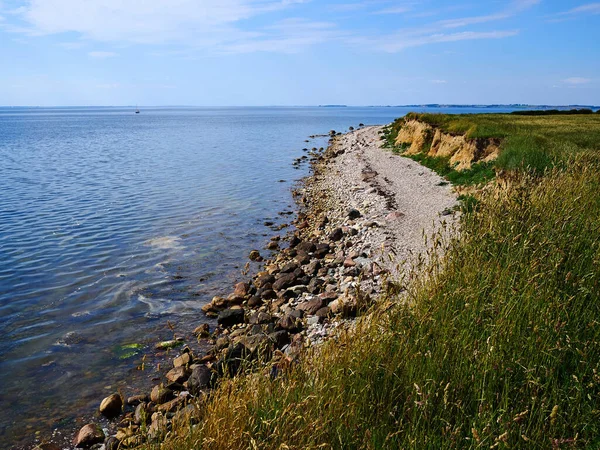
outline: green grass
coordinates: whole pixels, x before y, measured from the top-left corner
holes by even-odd
[[[465,135],[471,139],[501,139],[501,150],[499,158],[493,163],[474,168],[470,171],[459,172],[450,167],[447,160],[424,155],[410,156],[458,185],[468,185],[484,183],[493,178],[495,170],[512,171],[517,170],[539,175],[557,165],[563,164],[576,153],[590,149],[598,150],[600,146],[600,116],[596,114],[551,111],[546,114],[519,115],[513,114],[464,114],[460,115],[417,113],[410,113],[406,116],[397,120],[384,131],[386,146],[401,153],[405,149],[394,146],[399,131],[406,120],[415,119],[426,123],[447,133]]]
[[[223,383],[204,407],[201,423],[193,430],[176,428],[162,449],[459,449],[520,448],[543,449],[600,448],[600,163],[597,123],[576,138],[562,141],[556,136],[568,136],[572,131],[542,123],[557,116],[534,117],[547,134],[508,135],[511,144],[525,153],[505,156],[513,175],[508,185],[492,186],[473,197],[463,196],[459,232],[446,239],[436,238],[427,263],[418,265],[407,284],[398,279],[365,318],[354,329],[320,348],[274,379],[261,371]],[[541,150],[559,164],[538,166],[538,156],[530,156],[526,149],[535,151],[538,145],[549,145]],[[569,116],[574,127],[590,116]],[[398,297],[398,284],[408,288],[406,297]]]

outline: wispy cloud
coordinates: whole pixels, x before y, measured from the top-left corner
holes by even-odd
[[[96,59],[104,59],[118,56],[118,54],[114,52],[106,51],[93,51],[88,53],[88,57],[89,56]]]
[[[571,77],[566,79],[565,80],[564,78],[563,83],[574,86],[577,85],[581,85],[588,84],[592,82],[592,79],[588,78],[580,77]]]
[[[436,84],[446,84],[447,82],[447,80],[439,79],[433,79],[435,80],[430,80],[431,83]]]
[[[558,14],[564,16],[584,14],[600,14],[600,3],[588,3],[590,4],[585,4],[571,9]]]
[[[380,15],[402,14],[409,12],[413,10],[412,6],[405,5],[407,6],[397,6],[386,8],[373,12],[373,14]]]

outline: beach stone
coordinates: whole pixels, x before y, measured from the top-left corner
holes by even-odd
[[[301,251],[306,253],[310,253],[316,250],[316,245],[312,242],[308,241],[304,241],[302,242],[296,246],[296,251],[300,252]]]
[[[316,311],[315,315],[322,318],[327,318],[329,315],[330,311],[329,307],[325,306]]]
[[[237,343],[242,345],[251,353],[260,348],[264,347],[268,340],[267,336],[263,334],[257,334],[259,335],[248,336],[244,336],[238,339]]]
[[[297,308],[298,309],[305,312],[306,314],[313,315],[320,309],[325,305],[323,305],[323,301],[322,299],[317,297],[318,298],[311,299],[313,300],[306,301],[298,305]]]
[[[244,322],[244,309],[228,309],[220,312],[217,320],[219,325],[226,327],[230,327],[234,325],[239,324]]]
[[[161,385],[157,385],[152,389],[150,397],[152,402],[159,404],[165,403],[173,399],[174,395],[173,391]]]
[[[317,271],[321,268],[321,264],[319,260],[314,260],[308,264],[305,270],[305,273],[310,276],[314,276],[319,272]]]
[[[304,265],[310,263],[311,259],[310,255],[306,252],[302,251],[298,251],[295,257],[295,261],[300,265]]]
[[[277,326],[284,330],[291,332],[295,332],[300,331],[301,327],[297,319],[288,314],[281,317],[277,323]]]
[[[331,232],[328,237],[330,241],[336,242],[341,240],[343,236],[343,232],[341,228],[338,227]]]
[[[161,414],[155,412],[152,416],[152,422],[148,430],[148,438],[152,440],[160,440],[168,431],[168,426],[169,424],[167,418]]]
[[[248,306],[251,308],[255,308],[260,306],[263,304],[263,300],[260,297],[256,296],[252,296],[248,301]]]
[[[165,376],[168,381],[172,383],[182,383],[188,379],[190,372],[185,366],[177,366],[169,371]]]
[[[113,394],[103,399],[100,405],[99,410],[101,414],[109,418],[113,418],[117,416],[122,412],[123,402],[119,394]]]
[[[78,432],[75,436],[72,442],[75,447],[84,448],[90,447],[95,444],[104,442],[105,437],[104,433],[102,429],[98,424],[90,423],[83,426]]]
[[[206,338],[210,336],[210,328],[209,324],[204,323],[206,324],[202,324],[196,328],[193,332],[194,335],[200,338]]]
[[[127,404],[131,406],[135,406],[143,402],[147,402],[149,399],[148,395],[144,394],[140,394],[142,395],[137,395],[131,396],[127,398]]]
[[[244,297],[249,294],[250,284],[246,282],[240,282],[235,285],[234,291],[234,295],[241,297]]]
[[[192,404],[188,404],[188,405],[176,412],[172,420],[173,424],[176,428],[181,428],[187,426],[192,425],[199,422],[199,412],[197,407]]]
[[[289,246],[290,248],[294,248],[295,247],[301,242],[302,242],[300,238],[298,236],[294,235],[290,238]]]
[[[174,399],[158,406],[157,411],[159,412],[168,413],[173,412],[181,408],[185,404],[186,396],[184,395],[180,395]]]
[[[213,378],[213,372],[206,365],[200,365],[195,367],[190,376],[188,380],[188,387],[191,394],[196,396],[200,394],[202,390],[208,389],[211,385]]]
[[[262,258],[259,251],[257,250],[252,250],[249,255],[249,259],[252,261],[258,261],[262,260]]]
[[[343,263],[343,265],[345,268],[349,268],[354,267],[356,266],[356,262],[352,259],[350,258],[346,258]]]
[[[289,273],[283,275],[279,278],[273,283],[273,290],[278,291],[294,285],[297,278],[297,276],[293,273]]]
[[[175,358],[174,357],[173,364],[175,368],[186,366],[191,363],[192,358],[190,354],[188,353],[184,353],[179,356]]]
[[[136,408],[134,414],[134,423],[138,425],[145,424],[149,423],[150,415],[149,409],[147,403],[140,403]]]
[[[274,241],[271,241],[266,245],[266,249],[271,250],[277,250],[279,249],[279,245],[278,242]]]
[[[105,445],[105,450],[118,450],[120,445],[120,441],[114,437],[109,437],[106,441],[104,445]]]
[[[348,219],[353,220],[360,218],[362,215],[360,211],[356,209],[350,209],[347,215]]]
[[[256,280],[255,278],[254,285],[259,289],[263,287],[267,284],[271,284],[275,281],[275,277],[273,275],[269,274],[265,274],[261,276],[259,276]]]
[[[280,273],[286,274],[287,273],[292,273],[297,269],[300,267],[298,263],[294,262],[291,262],[285,265],[280,269]]]
[[[56,444],[52,443],[42,443],[38,445],[32,450],[62,450],[62,448]]]
[[[272,318],[270,314],[260,311],[251,315],[249,319],[249,323],[255,325],[265,324],[271,322]]]
[[[312,278],[308,284],[307,289],[308,292],[312,294],[318,294],[321,290],[322,285],[323,287],[324,282],[323,280],[317,277],[313,278]]]
[[[269,340],[272,342],[275,349],[281,349],[286,345],[290,343],[290,338],[288,332],[284,330],[281,330],[276,332],[270,333],[268,336]]]

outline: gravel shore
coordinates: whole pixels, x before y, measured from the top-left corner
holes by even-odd
[[[138,445],[147,441],[160,441],[183,423],[195,423],[202,418],[203,404],[223,376],[264,368],[274,376],[299,357],[304,348],[317,344],[362,313],[379,294],[388,276],[394,277],[426,249],[425,236],[429,236],[445,222],[452,222],[457,201],[451,187],[442,178],[413,160],[396,155],[382,148],[381,127],[365,127],[343,135],[334,133],[327,151],[314,150],[293,164],[310,163],[314,172],[293,192],[300,208],[294,223],[295,229],[284,236],[273,236],[265,248],[271,256],[264,260],[260,250],[252,251],[249,259],[263,263],[262,270],[249,281],[237,283],[230,294],[213,298],[202,310],[207,316],[217,318],[218,326],[211,330],[206,322],[193,331],[198,340],[211,348],[206,354],[195,354],[184,342],[176,340],[157,344],[156,350],[172,351],[172,362],[150,393],[115,393],[100,402],[99,413],[112,420],[111,426],[103,430],[95,423],[88,424],[79,431],[72,442],[74,446],[113,449]]]

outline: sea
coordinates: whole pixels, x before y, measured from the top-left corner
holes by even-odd
[[[158,381],[165,354],[154,349],[156,342],[181,337],[198,352],[203,350],[191,331],[204,322],[214,325],[199,309],[215,295],[229,293],[234,283],[246,279],[259,266],[247,263],[250,250],[261,250],[273,235],[285,233],[296,209],[290,191],[309,171],[308,165],[291,165],[309,149],[326,147],[329,130],[347,131],[351,126],[385,124],[412,111],[473,113],[510,111],[514,108],[362,107],[246,107],[232,108],[142,107],[137,115],[134,107],[0,108],[0,448],[28,448],[34,441],[64,434],[66,440],[77,427],[94,418],[101,398],[116,391],[128,396],[149,388]]]

